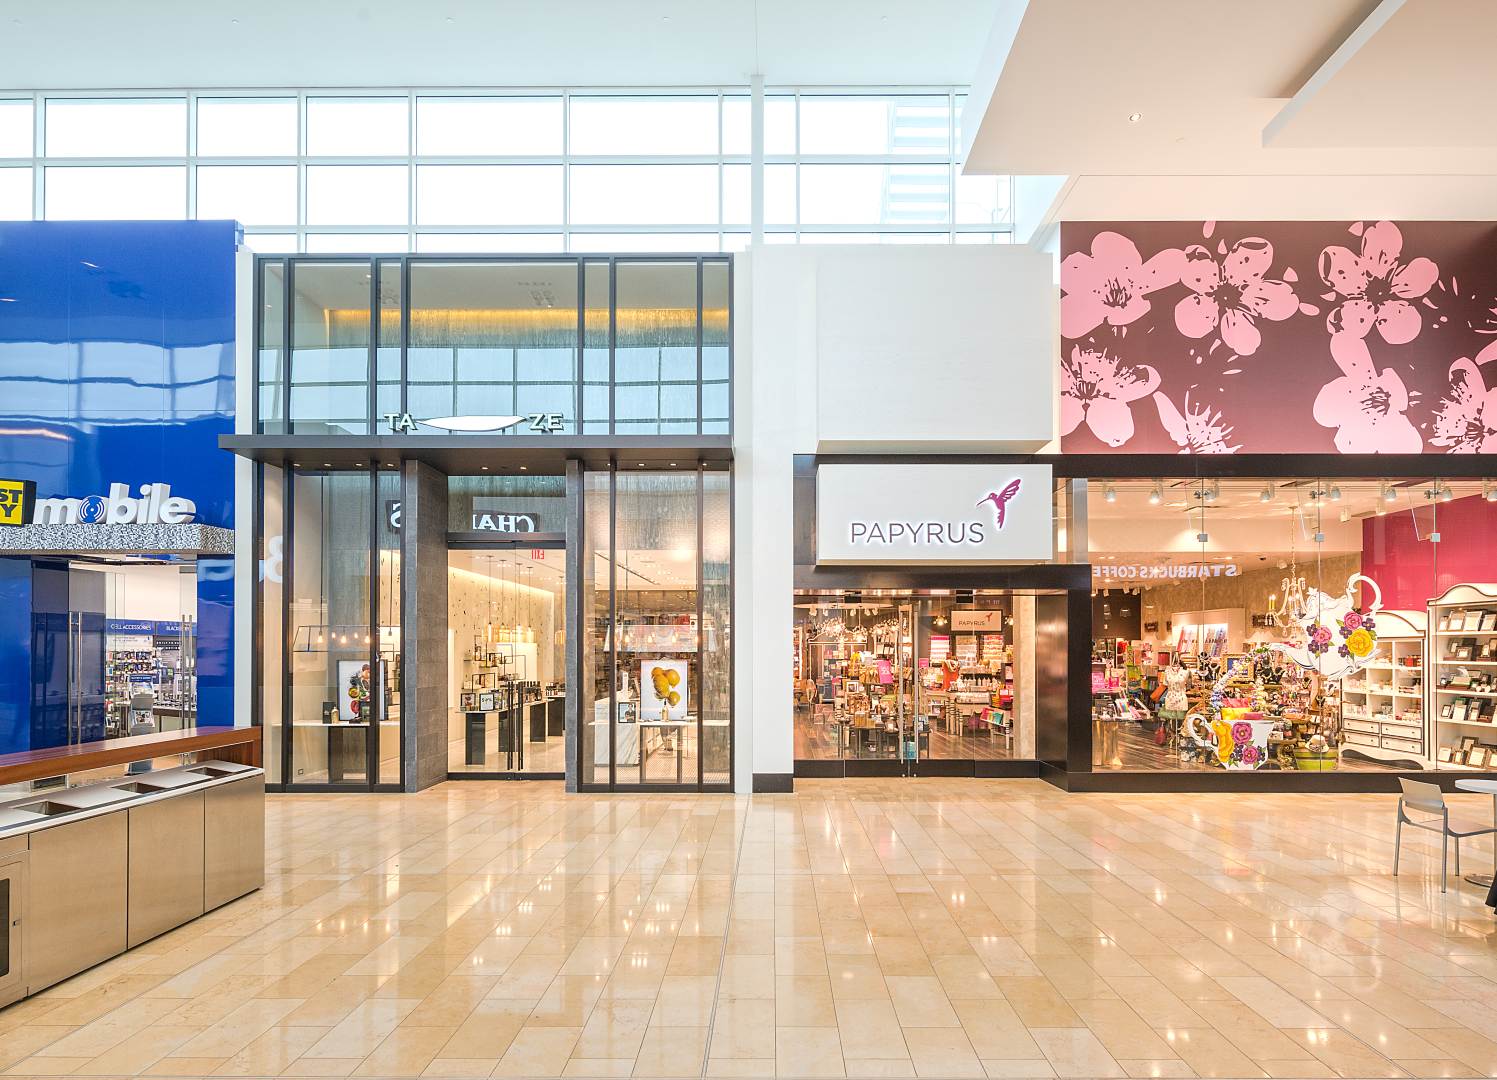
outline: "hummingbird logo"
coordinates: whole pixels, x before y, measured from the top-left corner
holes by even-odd
[[[980,506],[991,501],[994,508],[997,528],[1001,530],[1004,526],[1007,505],[1014,496],[1019,492],[1021,485],[1021,479],[1014,479],[999,492],[991,492],[975,505]]]

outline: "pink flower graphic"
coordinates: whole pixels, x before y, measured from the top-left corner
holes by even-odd
[[[1073,346],[1069,358],[1062,359],[1061,398],[1062,434],[1070,435],[1084,420],[1095,436],[1109,446],[1116,447],[1128,441],[1135,432],[1130,403],[1151,394],[1159,385],[1160,377],[1155,369],[1146,365],[1132,366],[1103,349]]]
[[[1447,453],[1497,453],[1497,389],[1488,390],[1480,367],[1497,357],[1497,341],[1481,349],[1474,360],[1463,357],[1455,361],[1449,369],[1450,392],[1434,410],[1432,444],[1448,448]]]
[[[1224,423],[1221,412],[1213,412],[1208,405],[1193,410],[1188,392],[1186,393],[1183,413],[1164,393],[1155,393],[1154,398],[1161,422],[1177,445],[1182,447],[1181,454],[1227,454],[1237,452],[1241,444],[1229,445],[1228,441],[1234,429]]]
[[[1084,337],[1105,322],[1112,326],[1123,326],[1135,321],[1151,309],[1151,303],[1144,296],[1179,282],[1183,260],[1182,252],[1175,248],[1163,249],[1145,263],[1133,241],[1115,232],[1106,231],[1097,234],[1092,241],[1090,254],[1075,252],[1065,258],[1061,266],[1061,335],[1072,339]]]
[[[1246,743],[1250,741],[1252,737],[1252,729],[1251,725],[1245,722],[1237,722],[1232,727],[1231,731],[1234,742],[1239,743]]]
[[[1256,765],[1260,759],[1260,751],[1255,745],[1246,745],[1242,747],[1241,758],[1244,764],[1251,765]]]
[[[1400,263],[1403,237],[1394,223],[1382,220],[1364,229],[1360,255],[1341,245],[1331,245],[1322,250],[1319,263],[1319,275],[1332,292],[1324,297],[1329,300],[1342,299],[1327,315],[1327,330],[1334,335],[1347,334],[1363,339],[1375,325],[1384,342],[1403,345],[1417,337],[1423,325],[1419,310],[1411,301],[1422,298],[1435,283],[1439,272],[1436,263],[1423,257]]]
[[[1347,613],[1342,620],[1342,625],[1346,634],[1353,632],[1361,627],[1363,622],[1361,614],[1354,610]]]
[[[1401,378],[1392,368],[1377,370],[1364,339],[1349,333],[1332,333],[1329,351],[1344,374],[1321,387],[1313,406],[1312,415],[1321,426],[1338,428],[1334,446],[1342,453],[1419,453],[1422,449],[1421,436],[1405,414],[1409,404],[1407,390]]]
[[[1259,237],[1248,237],[1234,243],[1219,263],[1205,246],[1194,244],[1185,249],[1181,283],[1191,290],[1173,309],[1177,329],[1188,338],[1201,338],[1218,330],[1223,344],[1243,357],[1255,353],[1262,339],[1255,320],[1285,321],[1299,310],[1299,301],[1292,287],[1284,280],[1264,279],[1274,260],[1272,243]]]

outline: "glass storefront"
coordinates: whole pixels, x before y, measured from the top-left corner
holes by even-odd
[[[1476,479],[1406,478],[1154,478],[1090,481],[1087,494],[1093,585],[1093,769],[1101,771],[1467,771],[1497,764],[1497,572],[1497,504],[1491,483]]]
[[[726,471],[621,471],[584,473],[582,579],[579,590],[583,616],[580,780],[584,790],[613,786],[730,788],[732,775],[731,640],[731,551],[730,476]]]
[[[991,590],[914,590],[870,589],[854,593],[797,591],[794,606],[795,757],[797,761],[897,761],[918,775],[921,765],[934,762],[1029,760],[1034,758],[1036,607],[1033,593]]]

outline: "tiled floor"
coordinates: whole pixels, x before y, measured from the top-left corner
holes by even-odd
[[[1497,1075],[1497,926],[1474,887],[1456,881],[1442,897],[1424,835],[1406,844],[1404,876],[1391,878],[1391,796],[1065,795],[1035,780],[801,781],[794,796],[564,796],[557,783],[450,783],[419,796],[278,796],[269,801],[270,878],[265,890],[0,1014],[0,1069],[21,1076],[467,1077],[510,1076],[1476,1077]],[[1462,796],[1463,815],[1486,821],[1491,802]],[[1468,871],[1491,862],[1485,843],[1465,853]]]

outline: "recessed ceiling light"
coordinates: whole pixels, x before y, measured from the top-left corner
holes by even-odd
[[[325,461],[324,466],[326,468],[330,468],[332,467],[331,463],[326,463]]]
[[[638,462],[637,465],[642,468],[646,466],[644,462]]]
[[[1142,118],[1142,113],[1135,112],[1128,115],[1128,121],[1131,123],[1138,123]]]
[[[481,471],[487,471],[489,470],[489,466],[483,465],[485,466],[481,466]]]
[[[528,466],[522,465],[520,466],[519,467],[520,471],[528,471]]]

